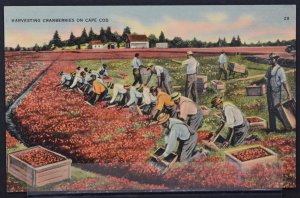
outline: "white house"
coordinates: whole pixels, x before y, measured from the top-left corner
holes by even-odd
[[[126,48],[149,48],[149,41],[146,35],[128,35],[130,34],[127,35]]]
[[[93,40],[91,41],[90,41],[89,45],[91,49],[99,49],[104,47],[102,46],[104,46],[100,40]]]
[[[156,43],[156,48],[168,48],[168,43],[166,42],[162,42],[160,43]]]

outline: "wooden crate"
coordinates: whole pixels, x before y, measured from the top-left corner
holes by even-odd
[[[105,83],[109,82],[113,82],[113,78],[105,76],[105,77],[102,78]]]
[[[149,160],[150,164],[151,164],[156,168],[163,174],[167,172],[172,165],[177,161],[178,155],[174,153],[169,154],[168,156],[161,161],[159,161],[158,162],[157,157],[162,155],[164,152],[165,150],[166,149],[161,147],[157,149],[154,154],[151,155]]]
[[[204,105],[200,105],[199,107],[202,111],[204,116],[208,116],[210,114],[211,110],[212,109],[210,109],[206,106]]]
[[[263,83],[263,85],[251,85],[246,87],[246,90],[247,96],[262,96],[266,94],[266,87]]]
[[[226,90],[225,89],[225,83],[219,80],[213,80],[212,82],[211,80],[211,85],[213,89],[220,91]]]
[[[245,73],[246,69],[246,66],[242,64],[234,63],[233,67],[233,71],[236,72],[241,73]]]
[[[249,117],[245,118],[248,120],[250,126],[250,130],[260,129],[264,129],[267,128],[267,121],[264,119],[260,117],[254,116]],[[251,119],[255,119],[259,121],[251,122]]]
[[[278,111],[281,118],[283,122],[283,124],[287,130],[291,130],[296,128],[296,119],[295,115],[296,111],[296,104],[294,99],[292,100],[288,100],[282,103],[277,105],[276,108]]]
[[[121,73],[117,75],[119,78],[126,79],[128,78],[128,74]]]
[[[64,156],[57,153],[44,148],[40,146],[36,146],[24,150],[15,152],[8,154],[7,159],[8,172],[17,178],[25,182],[30,186],[39,187],[44,186],[44,185],[61,181],[71,178],[71,166],[72,160],[68,159]],[[17,154],[26,153],[34,150],[35,149],[42,149],[61,157],[65,159],[59,162],[38,167],[34,167],[27,163],[23,161],[16,156]]]
[[[252,169],[255,165],[260,164],[264,164],[273,163],[277,161],[277,154],[271,150],[260,145],[254,145],[246,148],[236,149],[233,151],[225,151],[225,160],[233,164],[239,168],[243,171]],[[257,148],[259,147],[266,151],[266,152],[270,154],[271,155],[259,158],[246,161],[242,161],[238,159],[234,156],[231,154],[234,154],[240,151],[251,148]]]

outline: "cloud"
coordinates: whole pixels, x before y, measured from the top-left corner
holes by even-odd
[[[225,21],[228,17],[225,13],[219,12],[210,12],[212,13],[208,13],[206,16],[206,18],[209,19],[207,20],[211,22],[215,22],[217,23]]]

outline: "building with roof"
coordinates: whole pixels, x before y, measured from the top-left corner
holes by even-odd
[[[133,35],[128,34],[127,37],[126,44],[126,48],[149,48],[149,41],[146,35]]]
[[[100,49],[104,47],[104,46],[100,40],[92,40],[91,42],[90,40],[89,47],[91,49]]]

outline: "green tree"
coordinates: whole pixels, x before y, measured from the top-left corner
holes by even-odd
[[[154,34],[150,34],[148,37],[149,41],[149,45],[150,49],[151,47],[155,47],[157,42],[158,42],[158,40]]]
[[[234,35],[231,41],[230,46],[236,46],[236,39]]]
[[[84,28],[80,37],[80,44],[83,44],[88,42],[88,36],[85,28]]]
[[[70,35],[69,39],[67,43],[68,46],[72,46],[76,44],[76,38],[73,33],[72,31],[70,34]]]
[[[112,34],[110,26],[108,26],[105,32],[106,37],[108,42],[112,41],[113,34]]]
[[[127,38],[127,34],[131,34],[131,31],[129,27],[127,26],[126,26],[123,31],[122,36],[122,40],[126,42]]]
[[[21,49],[20,45],[18,44],[15,49],[15,51],[20,51]]]
[[[241,46],[242,44],[239,34],[237,37],[235,46]]]
[[[40,49],[39,45],[37,44],[35,44],[34,48],[33,46],[33,51],[39,51]]]
[[[166,42],[166,39],[164,34],[161,30],[161,33],[160,33],[158,41],[161,42]]]
[[[228,46],[228,44],[225,37],[223,39],[223,46]]]
[[[93,30],[91,27],[89,33],[88,37],[88,41],[95,40],[97,36],[93,31]]]
[[[53,36],[53,38],[49,43],[50,46],[53,45],[56,47],[62,47],[63,45],[60,37],[57,30],[56,30]]]
[[[170,45],[171,43],[170,47],[177,48],[175,47],[181,48],[185,46],[185,44],[181,37],[174,37],[173,40],[170,41]]]

